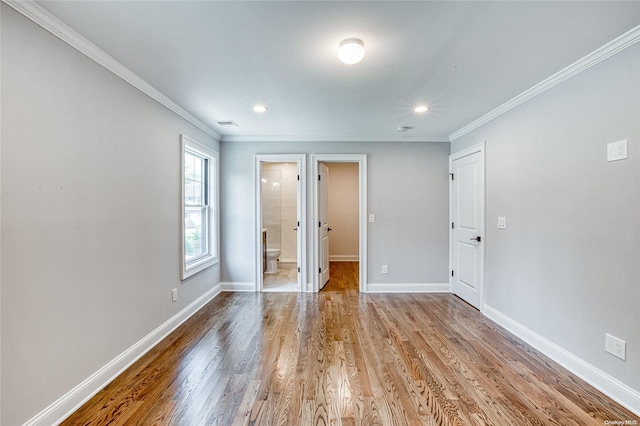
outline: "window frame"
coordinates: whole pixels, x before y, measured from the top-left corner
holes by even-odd
[[[219,156],[217,152],[194,140],[185,135],[181,135],[181,181],[180,185],[181,201],[181,279],[183,280],[219,262],[219,204],[218,200]],[[206,194],[202,194],[204,201],[206,223],[204,225],[206,230],[207,246],[204,254],[193,259],[187,260],[186,238],[187,234],[185,221],[187,208],[199,207],[186,203],[186,185],[185,158],[187,153],[205,159],[206,169],[203,173],[202,178],[204,182]]]

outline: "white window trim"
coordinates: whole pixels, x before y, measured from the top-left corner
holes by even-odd
[[[180,184],[181,200],[181,276],[183,280],[219,262],[219,193],[218,189],[219,169],[218,153],[192,139],[185,135],[181,135],[181,180]],[[185,153],[187,149],[203,157],[208,159],[209,166],[207,171],[209,208],[208,211],[208,234],[209,241],[208,254],[193,261],[186,263],[185,240]]]

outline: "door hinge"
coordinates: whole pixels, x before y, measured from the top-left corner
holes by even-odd
[[[297,224],[298,227],[300,227],[300,221],[298,221]]]
[[[318,181],[321,181],[321,175],[318,175]]]
[[[454,174],[453,173],[449,173],[451,177],[451,180],[454,180]]]
[[[297,269],[298,274],[299,273],[301,272],[301,268],[299,266]]]
[[[300,181],[300,176],[299,173],[297,176],[297,180]]]
[[[452,269],[451,274],[452,278],[454,276],[454,272]]]
[[[451,229],[455,229],[454,226],[454,222],[452,222],[451,225]]]
[[[322,273],[321,267],[320,269],[319,267],[318,273]]]
[[[320,220],[318,223],[319,228],[320,227],[322,226]]]

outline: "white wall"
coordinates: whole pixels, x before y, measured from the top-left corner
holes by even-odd
[[[2,425],[18,425],[27,421],[220,282],[218,265],[181,283],[180,277],[180,136],[182,132],[217,150],[220,146],[207,135],[11,9],[2,4],[2,100],[1,217],[2,341]],[[171,303],[171,288],[178,288],[179,301]]]
[[[329,224],[332,229],[330,236],[330,246],[329,250],[330,260],[358,260],[359,252],[359,229],[358,225],[359,217],[359,177],[358,172],[359,168],[357,163],[325,163],[329,169],[328,196],[328,216]]]
[[[486,140],[487,199],[486,268],[486,302],[491,308],[640,392],[640,192],[640,45],[636,44],[456,141],[451,145],[454,152],[481,141]],[[623,362],[604,351],[605,332],[627,341],[627,360]],[[606,143],[628,139],[629,160],[606,162]],[[507,230],[497,230],[497,216],[507,216]]]
[[[376,214],[376,223],[368,224],[368,248],[369,266],[368,275],[370,283],[448,283],[448,143],[385,143],[295,142],[221,142],[222,167],[221,181],[222,251],[225,255],[222,261],[222,282],[253,283],[255,278],[254,193],[254,155],[259,154],[307,154],[307,170],[312,170],[311,154],[367,154],[368,182],[368,212]],[[313,217],[312,179],[308,179],[307,216],[310,226]],[[389,274],[383,275],[379,272],[383,263],[389,265]],[[308,242],[313,241],[312,228],[307,229]],[[307,284],[312,282],[312,270],[308,267]],[[312,266],[310,249],[307,265]]]

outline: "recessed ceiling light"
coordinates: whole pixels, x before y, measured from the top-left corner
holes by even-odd
[[[267,111],[267,107],[266,107],[262,105],[256,105],[252,108],[254,112],[260,113],[265,112]]]
[[[349,38],[342,41],[339,46],[338,52],[338,56],[341,61],[346,64],[354,64],[360,62],[363,58],[365,54],[364,44],[362,40],[355,38]]]
[[[428,109],[428,107],[424,105],[420,105],[415,108],[414,111],[418,113],[426,112]]]

